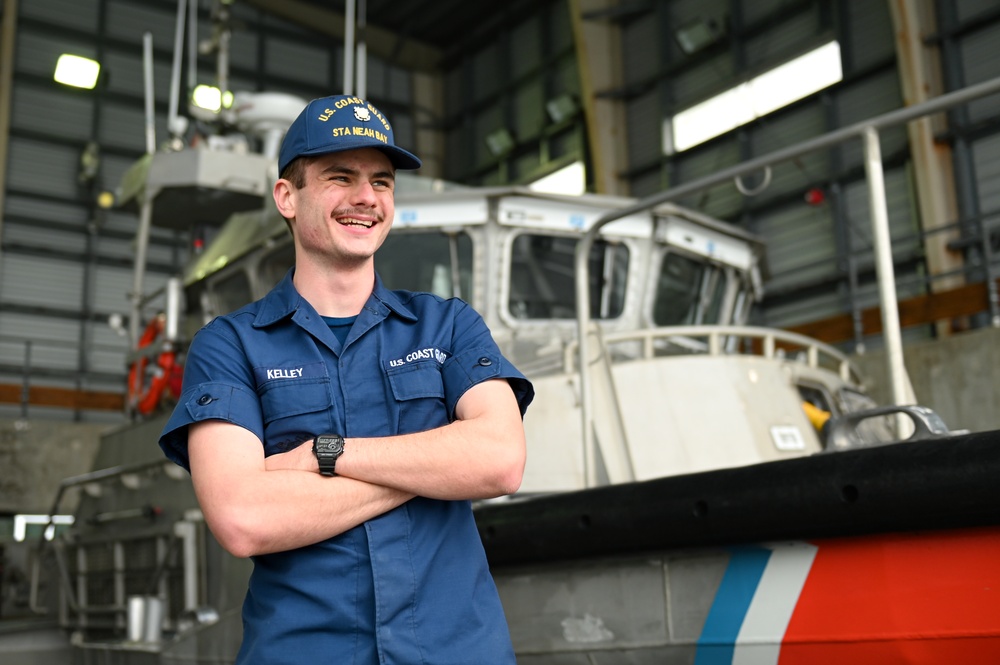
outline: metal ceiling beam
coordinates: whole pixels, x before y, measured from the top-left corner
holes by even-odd
[[[405,64],[407,69],[432,72],[438,69],[443,59],[443,52],[439,49],[411,38],[407,38],[368,22],[366,29],[367,52],[395,64]],[[282,19],[334,37],[344,42],[346,35],[345,27],[346,21],[345,16],[338,12],[327,10],[301,0],[243,0],[248,4]]]

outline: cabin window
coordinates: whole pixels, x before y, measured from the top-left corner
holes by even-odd
[[[512,248],[508,308],[516,319],[572,319],[576,318],[575,255],[578,238],[522,234],[515,238]],[[589,261],[589,283],[591,318],[609,319],[620,316],[624,307],[629,258],[628,249],[624,244],[597,240],[591,249]]]
[[[237,270],[233,274],[221,279],[212,286],[213,293],[218,314],[225,314],[236,310],[255,300],[249,280],[244,270]]]
[[[432,231],[408,231],[397,230],[390,234],[375,255],[375,267],[387,288],[429,292],[444,297],[459,297],[470,301],[472,297],[473,254],[471,238],[465,232],[443,233],[439,228]]]
[[[664,254],[658,279],[653,309],[653,319],[656,326],[715,324],[723,323],[723,306],[726,294],[727,276],[722,267],[675,253]]]
[[[257,274],[262,289],[266,293],[280,282],[294,263],[294,244],[289,237],[287,243],[277,248],[261,260]],[[260,297],[264,296],[263,292]]]

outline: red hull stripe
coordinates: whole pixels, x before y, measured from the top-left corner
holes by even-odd
[[[827,540],[815,543],[819,549],[784,636],[778,665],[902,664],[979,663],[1000,663],[1000,528],[897,534]]]

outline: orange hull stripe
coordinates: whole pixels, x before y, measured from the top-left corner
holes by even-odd
[[[779,665],[891,663],[1000,662],[1000,528],[897,534],[820,541],[818,551],[783,640]]]

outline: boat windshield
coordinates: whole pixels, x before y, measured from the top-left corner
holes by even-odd
[[[473,255],[471,238],[464,232],[445,233],[438,229],[427,231],[398,230],[388,236],[375,256],[375,267],[387,288],[430,292],[443,297],[460,297],[468,301],[472,298]]]
[[[657,288],[653,309],[653,319],[656,326],[713,324],[728,323],[729,317],[723,306],[726,300],[729,277],[721,266],[692,258],[678,253],[671,252],[664,255],[657,282]]]
[[[512,246],[508,307],[512,315],[518,319],[572,319],[576,317],[575,254],[578,239],[573,237],[532,234],[521,234],[516,237]],[[609,319],[620,316],[624,307],[630,253],[624,244],[597,239],[591,249],[589,260],[589,289],[592,318]]]

